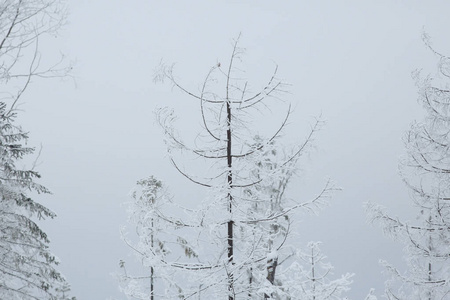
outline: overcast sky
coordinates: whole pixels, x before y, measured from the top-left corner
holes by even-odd
[[[119,228],[127,222],[123,204],[137,179],[154,174],[170,186],[176,196],[196,194],[190,184],[174,171],[167,159],[160,129],[154,123],[153,110],[160,105],[173,107],[181,119],[198,116],[197,105],[167,85],[155,85],[152,81],[153,71],[160,61],[176,62],[177,75],[186,86],[196,90],[211,66],[229,60],[232,39],[242,32],[241,45],[247,49],[244,59],[249,67],[248,74],[255,86],[262,85],[271,72],[275,61],[279,65],[279,76],[292,85],[286,99],[296,107],[287,136],[300,141],[314,117],[321,114],[327,123],[316,139],[316,148],[302,166],[305,174],[294,185],[292,192],[302,196],[317,192],[328,177],[344,189],[335,195],[319,216],[304,216],[297,228],[303,245],[310,240],[323,241],[322,249],[334,266],[336,275],[348,272],[356,273],[350,299],[362,299],[373,286],[381,294],[384,280],[378,261],[380,257],[401,266],[402,246],[384,237],[380,229],[367,224],[363,203],[370,200],[385,205],[396,215],[413,218],[407,191],[398,176],[398,160],[404,154],[402,136],[412,122],[422,116],[411,72],[422,67],[426,73],[435,71],[437,60],[420,39],[425,28],[437,50],[450,54],[450,42],[448,38],[450,1],[207,1],[79,0],[69,2],[68,23],[59,37],[41,41],[43,55],[52,58],[60,51],[75,62],[74,80],[35,80],[23,99],[21,125],[30,132],[32,145],[43,145],[39,168],[43,182],[55,195],[42,197],[42,202],[58,214],[58,218],[42,224],[52,240],[51,248],[62,261],[60,268],[72,285],[74,295],[81,299],[125,299],[111,273],[118,272],[118,259],[133,260],[120,238]],[[280,122],[275,114],[274,126]],[[182,203],[187,198],[177,197]]]

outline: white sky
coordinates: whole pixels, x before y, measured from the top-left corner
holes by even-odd
[[[336,275],[347,272],[356,273],[350,299],[363,299],[371,286],[382,292],[384,279],[377,259],[383,258],[401,266],[401,246],[383,237],[380,229],[367,224],[362,204],[368,200],[384,204],[395,214],[412,218],[407,192],[397,174],[398,158],[404,154],[402,137],[411,122],[422,115],[410,73],[417,68],[424,68],[425,73],[434,71],[437,61],[420,40],[423,27],[431,35],[435,48],[444,53],[450,53],[448,37],[450,1],[197,1],[79,0],[70,2],[69,22],[59,37],[41,41],[43,55],[50,59],[60,51],[75,61],[76,84],[69,80],[35,81],[23,99],[21,123],[31,134],[30,144],[43,146],[39,169],[43,181],[55,194],[41,201],[57,213],[59,218],[42,224],[52,240],[51,248],[62,261],[60,268],[72,285],[74,295],[81,300],[116,298],[124,299],[111,273],[119,271],[118,259],[132,260],[120,238],[119,229],[126,219],[123,203],[136,180],[152,174],[161,178],[179,195],[187,189],[187,195],[196,195],[191,185],[173,170],[166,158],[161,133],[153,121],[154,107],[167,105],[174,107],[181,119],[197,116],[197,106],[167,85],[155,85],[152,81],[153,70],[161,60],[177,63],[177,73],[185,85],[195,90],[211,66],[219,61],[226,63],[231,51],[231,39],[242,33],[241,45],[247,49],[246,61],[250,79],[257,85],[263,83],[272,70],[274,60],[278,64],[280,76],[293,85],[288,99],[297,107],[288,135],[299,140],[313,117],[321,114],[328,122],[316,140],[317,149],[304,167],[306,176],[296,183],[293,192],[303,196],[318,191],[328,176],[344,189],[318,217],[305,216],[298,227],[303,245],[310,240],[322,240],[322,248],[335,268]],[[274,126],[279,123],[274,115]]]

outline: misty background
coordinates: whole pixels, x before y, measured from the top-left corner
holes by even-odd
[[[291,182],[290,194],[306,198],[318,192],[329,177],[343,190],[334,195],[329,204],[318,216],[304,215],[296,225],[299,233],[298,244],[304,246],[310,240],[323,242],[322,249],[334,266],[336,276],[348,272],[356,273],[349,298],[362,300],[372,286],[381,295],[385,278],[377,260],[383,258],[402,268],[402,246],[384,237],[380,228],[367,224],[363,203],[369,200],[385,205],[392,214],[411,219],[415,215],[407,192],[398,174],[398,160],[405,154],[402,137],[413,121],[421,119],[423,112],[416,100],[418,94],[410,72],[420,68],[425,75],[436,71],[437,59],[421,40],[423,30],[431,36],[434,48],[445,54],[450,53],[448,36],[450,3],[443,1],[163,1],[80,0],[70,2],[67,23],[59,36],[39,40],[43,57],[51,61],[63,53],[74,62],[73,79],[34,80],[22,99],[18,123],[30,134],[29,146],[42,146],[38,169],[43,178],[40,182],[52,190],[53,196],[45,195],[36,199],[57,213],[58,218],[40,223],[51,239],[51,249],[62,261],[60,269],[71,284],[73,294],[79,299],[124,299],[112,274],[119,271],[119,260],[134,261],[120,237],[120,227],[126,223],[125,202],[129,200],[128,194],[137,180],[154,174],[169,186],[177,201],[184,203],[198,197],[199,190],[174,170],[166,156],[161,130],[154,122],[154,108],[164,106],[173,107],[186,134],[191,136],[199,126],[198,104],[167,85],[153,84],[153,74],[160,61],[176,63],[175,72],[183,85],[197,91],[211,65],[229,62],[232,40],[242,33],[240,45],[247,49],[244,60],[248,77],[256,89],[265,83],[275,63],[279,65],[279,76],[292,85],[284,100],[292,102],[295,110],[285,135],[287,140],[301,141],[316,116],[322,115],[326,124],[316,137],[315,148],[307,159],[302,160],[302,174]],[[264,123],[276,127],[282,118],[275,110],[273,115],[265,115]]]

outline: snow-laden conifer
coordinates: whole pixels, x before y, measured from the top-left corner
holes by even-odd
[[[343,300],[344,294],[350,290],[353,274],[348,273],[344,274],[339,278],[333,279],[334,275],[333,272],[334,268],[330,263],[326,261],[326,257],[322,252],[319,246],[320,242],[309,242],[305,250],[299,250],[295,252],[294,263],[284,270],[280,270],[280,282],[283,284],[279,286],[278,291],[279,295],[286,295],[280,299],[327,300]]]
[[[418,71],[414,74],[419,92],[419,101],[424,107],[426,115],[423,121],[414,123],[406,134],[405,141],[407,156],[401,163],[401,176],[411,194],[412,205],[416,208],[416,218],[411,221],[404,221],[387,213],[383,207],[369,203],[368,207],[372,220],[380,223],[385,233],[405,245],[405,259],[408,267],[405,272],[387,262],[381,261],[391,278],[386,283],[386,295],[388,299],[417,300],[437,300],[450,299],[450,86],[449,82],[450,74],[450,58],[435,51],[430,45],[428,39],[424,35],[424,41],[439,58],[439,74],[435,77],[430,76],[423,78]]]
[[[1,93],[0,106],[0,299],[14,300],[45,299],[61,300],[72,299],[69,295],[70,286],[56,268],[58,260],[49,249],[49,239],[38,223],[40,219],[56,217],[52,211],[35,201],[36,194],[48,194],[49,190],[35,181],[41,176],[32,166],[26,168],[26,158],[35,154],[34,149],[26,145],[28,135],[16,122],[17,108],[33,79],[63,76],[67,74],[68,68],[61,66],[61,60],[47,64],[42,62],[45,55],[40,52],[39,42],[47,35],[54,37],[65,20],[65,9],[63,1],[57,0],[1,0],[0,5],[0,78]]]
[[[33,153],[35,149],[25,146],[28,135],[19,127],[14,124],[15,112],[8,112],[6,103],[0,103],[0,299],[67,299],[68,286],[64,278],[56,268],[58,260],[49,250],[49,240],[46,233],[37,225],[36,220],[47,218],[54,218],[55,214],[50,210],[32,199],[29,194],[35,193],[46,194],[50,191],[34,181],[41,176],[33,169],[20,169],[16,166],[24,157]]]

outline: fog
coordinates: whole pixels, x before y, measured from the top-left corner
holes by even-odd
[[[132,261],[129,250],[121,240],[119,228],[127,222],[124,202],[129,201],[128,194],[137,180],[149,175],[158,176],[172,189],[176,200],[183,203],[198,196],[199,190],[174,170],[167,158],[160,128],[154,122],[154,108],[165,106],[173,107],[182,124],[195,124],[191,127],[181,126],[187,136],[195,134],[198,123],[198,105],[167,84],[153,84],[153,72],[160,62],[175,63],[177,76],[185,86],[197,91],[210,67],[218,62],[227,63],[231,54],[232,40],[241,33],[240,45],[247,49],[244,59],[249,79],[260,87],[271,73],[275,62],[279,67],[279,76],[291,85],[286,98],[295,108],[285,139],[301,140],[316,116],[322,116],[326,124],[316,137],[314,149],[302,163],[302,173],[292,184],[291,194],[306,198],[317,192],[329,177],[341,188],[318,216],[303,215],[297,225],[302,246],[309,240],[322,241],[322,249],[334,266],[336,275],[352,271],[355,275],[349,298],[362,300],[372,286],[381,295],[385,278],[377,260],[382,258],[402,267],[402,246],[384,237],[380,228],[367,223],[363,203],[370,200],[384,205],[394,214],[411,220],[414,216],[408,193],[398,174],[398,160],[404,153],[402,137],[413,121],[423,116],[411,72],[420,68],[424,74],[436,71],[437,59],[421,40],[423,30],[431,36],[434,47],[444,53],[450,53],[446,31],[450,26],[448,15],[450,3],[443,1],[247,1],[91,1],[80,0],[69,2],[68,22],[58,37],[40,40],[42,55],[50,60],[61,52],[74,61],[73,78],[34,81],[22,99],[20,123],[31,136],[29,144],[42,148],[38,168],[42,176],[41,182],[53,191],[53,195],[39,197],[40,201],[58,214],[56,219],[43,222],[43,226],[50,237],[52,250],[62,261],[60,268],[72,285],[73,294],[80,299],[125,299],[112,273],[120,271],[118,264],[120,259]],[[264,123],[278,125],[282,118],[276,110]]]

